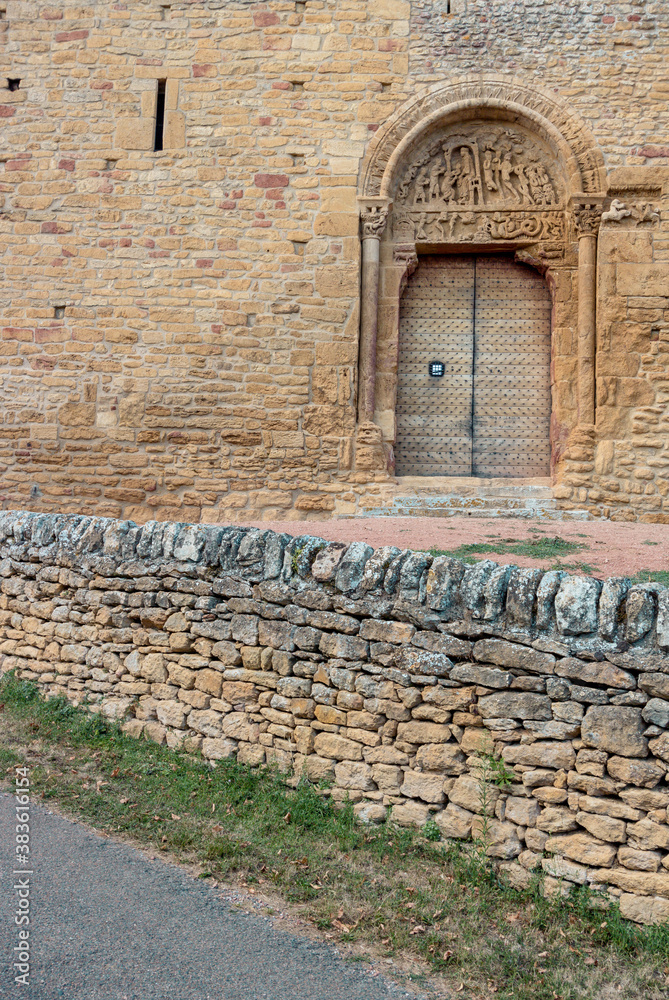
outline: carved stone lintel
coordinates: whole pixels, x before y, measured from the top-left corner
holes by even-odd
[[[375,206],[368,206],[361,211],[361,234],[363,240],[373,238],[380,239],[386,226],[388,218],[388,207]]]

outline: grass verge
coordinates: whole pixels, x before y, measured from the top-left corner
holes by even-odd
[[[450,550],[432,548],[428,551],[434,556],[446,555],[460,559],[466,563],[475,564],[481,557],[490,555],[502,559],[511,556],[523,556],[538,560],[551,560],[549,569],[564,569],[583,573],[589,575],[600,572],[597,567],[581,562],[562,563],[562,558],[578,552],[588,547],[582,543],[570,541],[557,536],[551,537],[541,536],[525,540],[499,539],[489,542],[468,543]]]
[[[657,1000],[669,997],[669,926],[641,929],[622,920],[614,907],[604,913],[591,907],[588,893],[578,889],[562,904],[542,898],[538,875],[531,890],[518,894],[501,881],[482,854],[436,841],[436,824],[429,824],[425,835],[386,824],[371,829],[356,822],[350,805],[337,809],[318,790],[304,783],[291,790],[275,770],[250,768],[229,760],[212,767],[202,759],[124,735],[116,725],[72,707],[64,699],[40,699],[35,686],[6,675],[0,682],[0,766],[9,776],[16,764],[30,764],[32,791],[102,830],[169,853],[179,861],[200,864],[202,875],[280,893],[330,938],[364,943],[372,955],[419,961],[423,987],[467,1000],[495,997],[499,1000]]]

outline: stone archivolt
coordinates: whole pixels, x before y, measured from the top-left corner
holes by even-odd
[[[394,236],[401,242],[471,242],[559,240],[564,238],[563,199],[550,157],[528,136],[500,125],[481,126],[477,125],[443,136],[414,158],[399,180],[395,200]]]
[[[481,115],[508,125],[520,121],[550,149],[554,160],[562,160],[570,193],[583,192],[596,195],[604,193],[606,183],[603,158],[592,135],[582,122],[573,115],[568,105],[540,87],[530,86],[518,79],[491,74],[481,74],[446,83],[436,84],[427,91],[403,105],[377,133],[369,148],[362,170],[360,190],[363,196],[388,195],[394,178],[409,153],[427,132],[462,126],[465,121],[480,121]]]

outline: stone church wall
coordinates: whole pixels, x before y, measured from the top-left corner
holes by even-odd
[[[350,798],[361,821],[420,826],[433,819],[444,837],[467,840],[485,830],[488,851],[517,888],[528,884],[533,868],[544,872],[546,891],[556,893],[585,883],[619,900],[624,916],[647,923],[669,920],[669,590],[662,588],[482,562],[469,566],[449,557],[290,536],[255,529],[152,522],[140,527],[129,521],[9,512],[0,515],[0,673],[14,670],[50,695],[60,695],[117,720],[129,734],[202,751],[211,762],[234,755],[250,765],[269,764],[329,785],[337,802]],[[482,785],[487,763],[502,759],[511,783]]]
[[[555,328],[553,376],[559,403],[553,415],[556,494],[563,504],[618,518],[668,519],[666,429],[669,250],[666,215],[669,177],[667,59],[669,16],[664,3],[488,2],[481,0],[325,0],[252,2],[127,0],[117,4],[1,0],[0,10],[0,114],[0,494],[7,505],[132,517],[206,520],[331,516],[376,507],[388,473],[379,448],[355,445],[360,273],[359,171],[370,141],[391,115],[424,87],[472,73],[493,71],[549,91],[591,129],[606,162],[610,197],[623,201],[629,214],[602,223],[598,262],[597,425],[582,434],[576,426],[576,335],[573,328]],[[152,150],[158,80],[165,86],[164,150]],[[575,290],[566,282],[556,294],[567,300]]]

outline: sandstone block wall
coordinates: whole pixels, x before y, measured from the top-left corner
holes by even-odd
[[[371,137],[401,105],[428,85],[487,70],[548,89],[578,114],[593,132],[608,166],[610,196],[627,200],[637,214],[602,229],[599,260],[598,419],[595,436],[569,440],[576,421],[576,331],[556,328],[554,377],[562,402],[553,415],[558,499],[600,515],[666,521],[669,517],[666,430],[669,250],[666,215],[669,202],[668,91],[663,69],[669,47],[669,14],[662,0],[557,3],[552,0],[411,0],[201,0],[44,3],[4,0],[0,22],[0,80],[20,81],[0,88],[0,496],[10,505],[120,517],[207,520],[332,516],[379,505],[379,483],[389,479],[372,449],[354,451],[360,263],[358,205],[359,171]],[[152,149],[158,80],[166,82],[165,148]]]
[[[484,562],[469,566],[454,559],[387,547],[374,551],[363,543],[329,543],[312,536],[294,538],[254,529],[151,522],[141,528],[129,521],[12,512],[0,514],[0,672],[14,670],[43,689],[122,721],[128,733],[199,750],[212,761],[233,755],[250,764],[271,763],[330,785],[337,801],[350,797],[361,820],[421,826],[433,818],[445,837],[467,839],[483,828],[482,753],[501,756],[514,777],[510,788],[488,787],[489,851],[517,887],[526,884],[534,867],[542,867],[549,893],[574,884],[591,884],[619,898],[623,914],[642,923],[669,920],[669,590],[653,584],[631,586],[626,579],[599,580]]]

